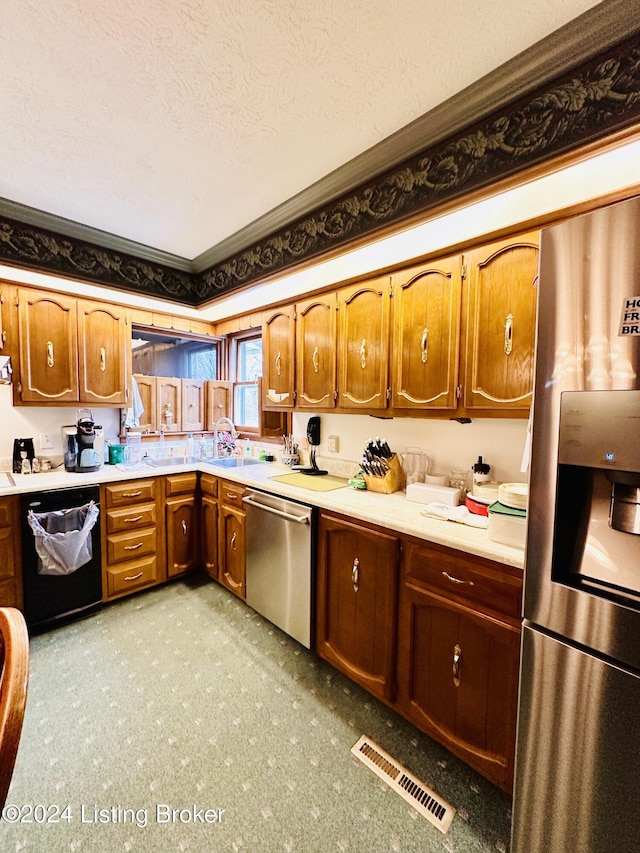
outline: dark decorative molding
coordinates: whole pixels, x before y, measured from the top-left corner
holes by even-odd
[[[451,138],[430,148],[354,191],[244,251],[204,272],[196,286],[197,299],[205,301],[326,253],[437,207],[472,191],[489,185],[539,163],[595,141],[640,121],[640,36],[635,36],[491,115]]]
[[[195,305],[195,283],[192,275],[161,265],[150,263],[140,259],[45,230],[0,217],[0,259],[8,264],[119,288],[142,295],[150,295],[190,305]]]
[[[412,219],[456,199],[550,159],[640,123],[640,31],[547,82],[460,129],[455,127],[417,154],[362,183],[250,246],[200,272],[184,258],[177,269],[168,255],[167,263],[155,262],[152,249],[146,257],[119,251],[115,242],[105,246],[81,238],[82,230],[66,236],[39,224],[19,222],[0,208],[0,262],[110,286],[129,292],[197,306],[249,284],[254,283]]]

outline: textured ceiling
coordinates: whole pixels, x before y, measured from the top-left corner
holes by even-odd
[[[594,5],[593,0],[491,0],[459,0],[454,5],[431,0],[93,0],[0,0],[0,116],[0,197],[188,259],[196,258],[422,115]]]

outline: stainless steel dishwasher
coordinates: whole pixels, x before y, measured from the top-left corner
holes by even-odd
[[[246,601],[255,610],[307,648],[311,647],[312,573],[313,568],[312,549],[314,508],[273,495],[250,490],[244,495],[243,502],[246,513]]]

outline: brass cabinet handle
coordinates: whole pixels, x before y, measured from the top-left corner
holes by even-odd
[[[136,543],[138,544],[128,546],[124,546],[124,550],[136,550],[143,546],[143,542]]]
[[[361,368],[364,370],[366,367],[366,340],[367,339],[363,338],[361,343],[360,350],[360,358]]]
[[[447,579],[453,583],[457,584],[466,585],[473,587],[475,583],[472,581],[467,581],[454,577],[456,576],[452,576],[447,572],[442,570],[442,575]]]
[[[427,328],[424,328],[422,335],[421,342],[421,359],[423,364],[427,363],[428,357],[428,338],[429,332]]]
[[[281,374],[281,354],[282,353],[278,352],[275,359],[275,367],[277,375],[280,376]]]
[[[234,552],[236,549],[236,532],[234,532],[231,538],[231,543],[230,541],[231,548]]]
[[[144,517],[141,515],[137,515],[139,516],[129,518],[125,518],[123,519],[123,523],[135,523],[141,520]]]
[[[352,581],[354,592],[358,592],[359,588],[359,558],[355,556],[352,568]]]
[[[133,576],[128,576],[123,579],[126,581],[133,581],[138,579],[142,577],[143,576],[143,572],[139,572],[137,575]]]
[[[128,498],[138,497],[138,496],[142,495],[142,491],[141,490],[133,493],[123,493],[123,497]]]
[[[506,355],[511,355],[513,344],[513,324],[514,318],[513,314],[509,313],[506,318],[504,337],[504,351]]]
[[[188,531],[188,528],[185,520],[182,520],[181,523],[183,535],[186,536]]]
[[[461,648],[457,643],[453,649],[453,678],[454,684],[457,688],[460,684],[460,675],[461,653]]]
[[[231,492],[227,492],[227,499],[230,500],[238,500],[240,496],[236,493]]]
[[[313,367],[316,374],[319,370],[319,356],[318,347],[316,346],[313,352],[312,359]]]
[[[100,369],[103,373],[106,369],[106,351],[104,347],[100,347]]]
[[[49,340],[46,345],[47,351],[47,367],[54,367],[54,346],[53,341]]]

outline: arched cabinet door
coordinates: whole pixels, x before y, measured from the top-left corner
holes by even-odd
[[[127,309],[118,306],[78,300],[78,342],[80,389],[80,400],[84,402],[119,405],[125,404],[128,398],[127,389],[128,366],[130,362],[131,342],[131,328]]]
[[[413,267],[397,274],[394,287],[393,359],[393,408],[412,409],[456,409],[460,339],[461,285],[462,257],[458,255]]]
[[[465,256],[468,280],[466,307],[466,355],[464,393],[464,404],[466,409],[501,409],[528,410],[531,404],[533,389],[539,235],[535,233],[483,247]]]
[[[20,289],[18,296],[20,371],[20,397],[23,402],[51,402],[59,404],[79,401],[78,368],[77,306],[76,300],[57,293]]]
[[[345,409],[382,409],[387,407],[389,398],[390,300],[391,295],[390,276],[381,276],[342,290],[338,293],[339,334],[338,346],[339,406]]]
[[[294,388],[295,306],[291,305],[278,309],[264,321],[262,332],[263,358],[262,405],[264,409],[285,409],[294,407]]]
[[[334,408],[337,400],[337,301],[335,292],[296,304],[296,405],[301,408],[322,409]]]

